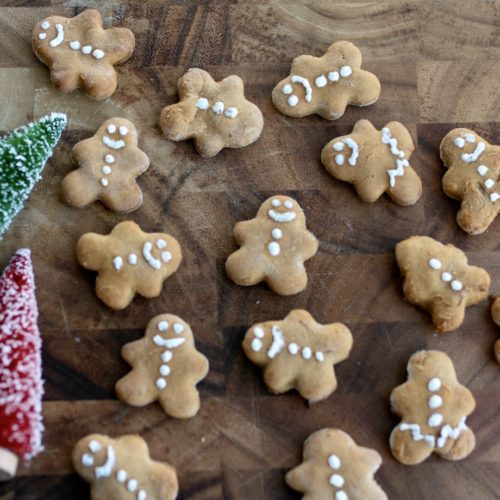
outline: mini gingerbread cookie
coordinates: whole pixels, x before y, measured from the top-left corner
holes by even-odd
[[[173,274],[178,268],[182,259],[181,247],[175,238],[165,233],[144,233],[138,225],[131,221],[125,221],[116,225],[108,236],[94,233],[87,233],[80,237],[76,249],[76,255],[79,262],[84,268],[98,272],[96,283],[96,292],[98,297],[112,309],[120,310],[128,306],[133,299],[136,293],[148,298],[157,297],[161,292],[163,281]]]
[[[499,327],[500,325],[500,297],[497,297],[492,304],[491,313],[493,320]],[[498,363],[500,364],[500,340],[496,340],[498,341],[495,344],[495,356]]]
[[[105,99],[113,94],[117,86],[117,76],[113,66],[124,62],[129,59],[133,52],[135,45],[135,39],[133,33],[125,28],[103,29],[101,16],[98,11],[89,9],[72,18],[57,16],[51,16],[36,24],[33,29],[32,44],[35,55],[39,58],[42,63],[49,67],[52,81],[56,88],[64,92],[70,92],[80,87],[87,95],[97,99]]]
[[[472,413],[475,407],[475,401],[471,392],[457,381],[453,363],[445,353],[438,351],[418,351],[411,356],[408,365],[408,381],[393,390],[390,398],[392,411],[402,418],[401,423],[394,428],[390,437],[391,450],[396,459],[407,465],[416,465],[427,459],[433,452],[448,460],[461,460],[471,453],[475,445],[475,435],[466,424],[466,417]]]
[[[459,327],[464,319],[466,307],[478,303],[487,298],[490,285],[490,277],[484,269],[468,265],[467,257],[461,250],[450,244],[445,245],[429,237],[423,236],[413,236],[397,244],[396,249],[396,258],[404,280],[403,290],[407,300],[429,312],[436,329],[441,332],[450,331]]]
[[[137,147],[137,131],[133,123],[123,118],[113,118],[103,123],[94,136],[79,142],[75,145],[72,151],[73,157],[80,167],[66,176],[62,183],[61,190],[61,198],[70,205],[81,208],[98,199],[110,209],[119,213],[126,213],[137,209],[142,203],[143,197],[142,192],[135,180],[137,176],[145,172],[149,166],[149,160],[146,154]]]
[[[295,388],[310,404],[325,399],[333,393],[337,386],[334,365],[348,358],[353,342],[351,332],[345,325],[338,323],[323,325],[317,323],[308,311],[302,310],[292,310],[283,321],[270,321],[254,325],[247,331],[243,344],[243,348],[247,357],[264,370],[264,380],[269,390],[278,395]]]
[[[91,484],[91,499],[96,500],[173,500],[177,497],[178,489],[178,483],[175,468],[167,463],[155,461],[150,458],[147,443],[138,435],[125,435],[115,439],[99,434],[92,434],[81,439],[75,446],[72,453],[73,466],[81,477]]]
[[[236,242],[241,248],[228,257],[225,267],[229,278],[239,285],[244,286],[252,286],[264,280],[274,292],[280,295],[292,295],[300,292],[307,287],[307,277],[304,262],[316,254],[318,247],[318,242],[314,235],[306,229],[306,221],[304,213],[296,201],[286,196],[273,196],[265,201],[261,206],[255,218],[247,221],[239,222],[235,225],[234,234]]]
[[[286,473],[286,483],[292,488],[304,494],[303,499],[318,500],[330,499],[341,500],[384,500],[388,498],[373,476],[383,463],[378,451],[357,445],[349,435],[341,430],[330,428],[325,428],[311,434],[304,443],[303,456],[303,463]]]
[[[472,235],[483,233],[495,219],[500,210],[500,146],[492,145],[470,129],[458,128],[450,131],[441,142],[440,149],[441,159],[448,170],[443,178],[443,190],[450,197],[461,201],[461,208],[457,215],[457,222],[462,229]]]
[[[179,418],[192,418],[200,409],[200,399],[196,384],[206,377],[209,367],[208,359],[196,349],[193,334],[188,324],[175,315],[164,314],[154,317],[148,324],[145,335],[142,339],[124,345],[121,352],[123,357],[133,368],[131,372],[116,383],[116,392],[119,399],[133,406],[144,406],[158,400],[166,414]]]
[[[344,114],[347,105],[366,106],[372,104],[378,100],[380,93],[380,82],[374,74],[361,69],[362,56],[360,50],[350,42],[340,41],[332,44],[323,56],[319,57],[304,55],[295,58],[292,63],[291,72],[289,76],[277,84],[272,93],[273,104],[283,114],[294,117],[304,117],[315,113],[329,120],[336,120]]]
[[[333,139],[324,146],[322,153],[322,161],[328,172],[337,179],[351,183],[362,200],[368,202],[374,202],[386,191],[393,201],[401,205],[412,205],[420,198],[422,191],[422,184],[420,179],[409,163],[409,159],[415,148],[411,136],[406,128],[400,122],[389,122],[380,132],[367,120],[362,119],[356,123],[351,134]]]
[[[224,148],[241,148],[254,142],[260,137],[263,127],[263,116],[259,108],[245,98],[243,81],[236,75],[229,76],[219,82],[215,81],[207,71],[193,67],[178,80],[178,91],[180,102],[166,107],[162,110],[159,120],[159,126],[162,132],[171,141],[181,141],[193,138],[196,150],[202,157],[213,157]]]

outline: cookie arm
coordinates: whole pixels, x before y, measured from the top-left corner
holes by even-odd
[[[121,64],[130,58],[135,48],[135,37],[132,31],[126,28],[113,28],[105,31],[105,46],[107,51],[106,54],[107,61],[112,65]]]

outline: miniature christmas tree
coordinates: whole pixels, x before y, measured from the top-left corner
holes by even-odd
[[[0,278],[0,479],[14,477],[19,457],[27,462],[43,449],[41,442],[43,429],[41,409],[41,401],[43,393],[43,384],[41,370],[41,339],[37,323],[38,313],[32,264],[29,249],[20,249],[16,253]]]
[[[31,124],[18,128],[0,140],[0,237],[9,226],[13,218],[21,209],[25,200],[39,179],[46,162],[52,155],[53,150],[57,143],[66,124],[66,115],[59,113],[52,113]]]

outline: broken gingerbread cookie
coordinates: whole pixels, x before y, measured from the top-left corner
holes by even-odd
[[[313,403],[329,397],[337,387],[334,365],[346,359],[352,347],[353,339],[350,330],[342,323],[333,323],[325,325],[318,324],[308,311],[302,310],[292,310],[283,321],[269,321],[253,325],[246,333],[243,344],[244,352],[252,362],[263,369],[265,383],[271,392],[280,394],[295,388],[302,397]]]
[[[363,119],[356,123],[351,134],[335,138],[324,146],[321,157],[322,162],[328,172],[335,178],[353,185],[359,197],[365,202],[375,202],[385,191],[398,205],[412,205],[420,198],[422,191],[422,183],[418,175],[410,165],[409,159],[415,148],[410,133],[400,122],[390,122],[379,131],[367,120]]]
[[[319,57],[304,55],[295,58],[292,63],[290,75],[276,85],[272,92],[272,100],[274,105],[281,113],[293,117],[302,117],[317,114],[328,120],[337,120],[344,114],[347,105],[364,106],[372,104],[378,100],[380,93],[380,82],[374,74],[361,69],[362,56],[360,50],[350,42],[340,41],[332,44],[323,56]]]
[[[116,310],[121,310],[128,306],[137,293],[147,298],[152,298],[160,295],[164,280],[173,274],[178,268],[182,259],[182,255],[180,246],[176,239],[166,233],[146,233],[135,223],[131,221],[125,221],[116,225],[108,236],[94,233],[87,233],[80,237],[76,247],[76,255],[79,262],[84,268],[99,272],[96,281],[96,294],[109,307]]]
[[[195,385],[207,376],[209,367],[208,359],[196,349],[193,334],[189,325],[177,316],[170,314],[163,314],[153,318],[148,324],[145,335],[142,339],[124,345],[121,352],[122,356],[132,367],[132,371],[117,382],[115,390],[119,399],[133,406],[144,406],[158,400],[166,414],[176,418],[192,418],[200,409],[200,395]]]
[[[123,118],[113,118],[104,122],[93,137],[80,141],[73,147],[72,155],[79,168],[65,177],[61,186],[61,196],[64,202],[78,208],[84,207],[96,200],[100,201],[111,210],[120,213],[126,213],[135,210],[142,204],[143,198],[142,192],[136,181],[136,177],[145,172],[149,166],[149,159],[145,153],[138,148],[138,136],[137,131],[133,123]]]
[[[241,248],[229,256],[225,265],[227,274],[232,281],[241,286],[250,286],[265,281],[274,292],[280,295],[291,295],[299,293],[307,287],[307,274],[303,263],[316,254],[318,247],[318,242],[315,236],[307,230],[305,215],[298,203],[290,197],[284,196],[274,196],[269,198],[261,205],[255,218],[247,221],[238,222],[234,229],[234,235],[236,242]]]
[[[163,108],[159,120],[159,126],[162,132],[171,141],[182,141],[193,138],[196,151],[203,157],[212,157],[219,153],[223,148],[239,148],[244,147],[254,142],[260,137],[263,127],[263,115],[257,106],[246,99],[244,93],[244,85],[242,79],[235,75],[228,76],[219,82],[215,81],[208,72],[197,68],[192,68],[178,80],[178,91],[180,102]]]
[[[325,428],[311,434],[304,442],[303,455],[303,462],[286,474],[285,481],[293,489],[305,495],[301,498],[315,500],[325,499],[346,500],[386,500],[387,496],[373,476],[383,463],[380,454],[375,450],[358,445],[348,434],[338,429]]]
[[[402,463],[408,465],[416,465],[427,459],[433,452],[448,460],[461,460],[471,453],[475,446],[475,435],[466,424],[466,419],[475,409],[475,401],[471,392],[458,382],[452,361],[444,352],[423,350],[413,354],[408,363],[408,381],[393,390],[390,397],[392,411],[400,417],[401,421],[393,430],[390,437],[390,447],[395,458]]]
[[[139,435],[124,435],[115,439],[101,434],[91,434],[81,439],[75,446],[72,453],[72,463],[78,474],[91,485],[91,499],[96,500],[110,499],[117,500],[173,500],[177,497],[178,489],[178,482],[175,468],[167,463],[155,461],[150,458],[147,444]]]
[[[404,278],[403,288],[405,297],[409,302],[429,312],[435,327],[440,332],[445,332],[453,330],[459,327],[464,319],[466,307],[476,304],[487,298],[490,285],[490,277],[484,269],[469,265],[465,253],[451,244],[445,245],[427,236],[413,236],[396,244],[396,257],[398,265]]]
[[[443,178],[443,190],[449,197],[461,201],[461,206],[457,216],[457,222],[462,229],[472,235],[480,234],[487,230],[500,211],[500,146],[492,145],[470,129],[458,128],[450,131],[443,139],[440,146],[440,156],[447,170]]]
[[[496,325],[500,326],[500,297],[496,297],[494,300],[491,308],[491,312],[492,318]],[[495,356],[498,363],[500,364],[500,340],[497,340],[495,344]]]
[[[88,95],[99,100],[110,97],[117,88],[117,74],[113,66],[124,62],[130,58],[135,47],[135,37],[129,29],[123,28],[103,29],[101,16],[99,11],[88,9],[73,18],[57,16],[48,17],[34,26],[32,38],[32,44],[33,50],[38,59],[50,69],[51,79],[56,88],[64,92],[69,92],[79,88]]]

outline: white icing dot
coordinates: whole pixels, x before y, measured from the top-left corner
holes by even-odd
[[[163,390],[165,387],[166,389],[167,384],[166,380],[162,378],[158,378],[155,383],[157,388],[160,390]]]
[[[166,321],[160,321],[157,326],[158,331],[167,331],[169,327],[169,323]]]
[[[130,253],[128,256],[128,263],[131,265],[136,265],[138,260],[137,257],[138,256],[134,253]]]
[[[315,353],[315,357],[318,362],[323,362],[325,358],[323,352],[319,351]]]
[[[127,484],[127,490],[130,492],[134,492],[136,489],[138,484],[137,480],[133,479],[130,479]]]
[[[344,482],[344,478],[339,474],[334,474],[330,476],[329,483],[333,486],[339,488],[343,486],[345,481]]]
[[[253,332],[254,336],[261,339],[263,338],[265,334],[264,331],[261,327],[255,327],[253,330]]]
[[[288,346],[288,350],[291,355],[295,355],[297,354],[299,350],[299,346],[297,344],[292,342]]]
[[[315,80],[315,85],[320,88],[321,88],[327,85],[327,80],[325,76],[323,75],[319,75]]]
[[[146,500],[147,496],[147,494],[145,490],[141,490],[138,492],[137,499],[138,500]]]
[[[464,136],[465,140],[469,143],[474,143],[476,140],[475,135],[470,133],[465,133]]]
[[[272,201],[272,205],[273,207],[277,207],[281,206],[281,201],[278,199],[273,199]]]
[[[95,453],[99,452],[102,448],[102,446],[99,442],[95,440],[91,440],[88,444],[89,449],[94,453]]]
[[[465,144],[465,140],[461,137],[456,137],[453,141],[454,145],[459,148],[463,148]]]
[[[42,29],[46,30],[50,27],[50,23],[48,21],[44,21],[41,25]]]
[[[269,252],[271,256],[276,256],[280,254],[280,250],[281,250],[279,243],[273,241],[268,244],[268,252]]]
[[[40,40],[44,40],[47,36],[47,33],[39,33],[38,37]]]
[[[335,493],[335,500],[349,500],[348,495],[342,490],[340,490]]]
[[[448,272],[443,272],[441,275],[441,277],[442,281],[446,282],[450,282],[452,279],[452,275]]]
[[[431,414],[428,420],[428,425],[431,427],[436,427],[440,426],[443,420],[443,415],[439,413],[435,413]]]
[[[82,457],[82,464],[87,467],[89,467],[93,465],[94,463],[94,456],[88,453],[84,453]]]
[[[161,238],[156,241],[156,245],[158,249],[162,249],[166,247],[167,246],[167,242],[163,239]]]
[[[335,160],[336,164],[340,166],[344,164],[344,155],[340,154],[339,154],[335,156]]]
[[[274,228],[272,231],[272,237],[275,239],[281,239],[283,235],[282,230],[278,228]]]
[[[484,181],[484,184],[487,189],[491,189],[495,184],[495,182],[494,180],[489,178]]]
[[[216,101],[212,107],[212,110],[215,114],[220,115],[223,113],[224,109],[224,105],[222,101]]]
[[[103,53],[105,52],[100,49],[95,49],[92,54],[94,58],[98,59],[102,59],[103,58],[105,54]]]
[[[172,359],[173,355],[171,351],[167,350],[163,352],[160,357],[163,362],[167,363]]]
[[[228,118],[233,119],[238,115],[238,109],[234,107],[229,107],[224,111],[224,115]]]
[[[100,182],[103,187],[107,187],[109,184],[109,180],[106,178],[102,178],[101,180],[100,178]]]
[[[181,323],[176,323],[173,325],[173,329],[176,334],[180,334],[184,332],[185,328],[183,324]]]
[[[79,50],[81,46],[80,42],[77,40],[73,41],[72,40],[69,44],[70,48],[74,50]]]
[[[458,280],[453,280],[451,283],[451,288],[455,291],[461,291],[463,288],[463,284]]]
[[[293,202],[289,200],[287,200],[284,202],[284,206],[289,209],[293,208]]]
[[[328,463],[331,468],[335,470],[337,470],[339,469],[341,465],[341,461],[339,457],[337,455],[333,454],[331,454],[328,458]]]
[[[83,53],[88,55],[89,54],[90,54],[92,50],[92,46],[90,45],[85,45],[87,46],[83,46],[81,50],[82,50]]]
[[[344,65],[346,66],[342,66],[340,70],[340,75],[343,77],[347,77],[351,75],[352,73],[352,68],[348,65]]]
[[[122,125],[122,126],[119,127],[119,134],[122,136],[126,136],[128,133],[128,129],[127,127]]]
[[[107,129],[108,133],[112,134],[116,132],[116,126],[113,124],[109,124],[107,127]]]
[[[433,392],[438,391],[441,387],[441,381],[438,377],[434,377],[429,381],[427,386],[428,390]]]
[[[303,358],[307,360],[311,358],[312,354],[312,351],[310,347],[307,346],[302,349],[302,354]]]
[[[251,343],[251,349],[255,352],[259,352],[262,348],[262,342],[260,339],[256,338],[254,338]]]
[[[488,167],[484,165],[480,165],[479,167],[478,165],[477,171],[479,174],[479,175],[483,176],[489,171]]]
[[[121,469],[117,472],[116,477],[118,482],[123,483],[127,478],[127,473],[125,470]]]
[[[167,376],[170,374],[170,370],[171,371],[169,366],[165,364],[162,364],[159,369],[159,373],[163,376]]]
[[[111,154],[106,154],[104,158],[105,162],[109,164],[111,164],[115,162],[115,157]]]
[[[112,170],[111,169],[108,165],[104,165],[101,169],[102,173],[106,175],[108,175],[110,174]]]
[[[434,269],[437,270],[441,269],[442,265],[441,261],[440,260],[435,258],[431,258],[429,261],[429,266]]]
[[[344,143],[342,142],[335,142],[333,145],[333,149],[336,151],[342,151],[344,148]]]
[[[333,82],[338,81],[340,77],[339,73],[336,71],[332,71],[328,73],[328,80],[332,81]]]
[[[287,95],[291,94],[293,90],[291,85],[289,84],[287,84],[283,86],[282,91],[283,94]]]
[[[195,106],[199,109],[204,110],[208,109],[209,105],[208,99],[204,98],[205,97],[201,97],[196,101]]]
[[[493,203],[500,199],[500,194],[495,192],[496,193],[491,193],[490,195],[490,199]]]
[[[167,251],[161,253],[161,257],[163,261],[164,262],[166,263],[171,261],[172,260],[172,256],[171,252]]]
[[[428,401],[428,405],[430,409],[434,409],[438,408],[442,406],[443,401],[442,397],[436,394],[435,394],[431,396]]]
[[[287,102],[290,107],[294,107],[296,106],[298,102],[298,98],[296,95],[292,94],[292,96],[291,94],[287,100]]]
[[[123,261],[122,257],[118,256],[117,256],[113,258],[113,265],[116,270],[116,271],[120,271],[122,269],[123,265]]]

